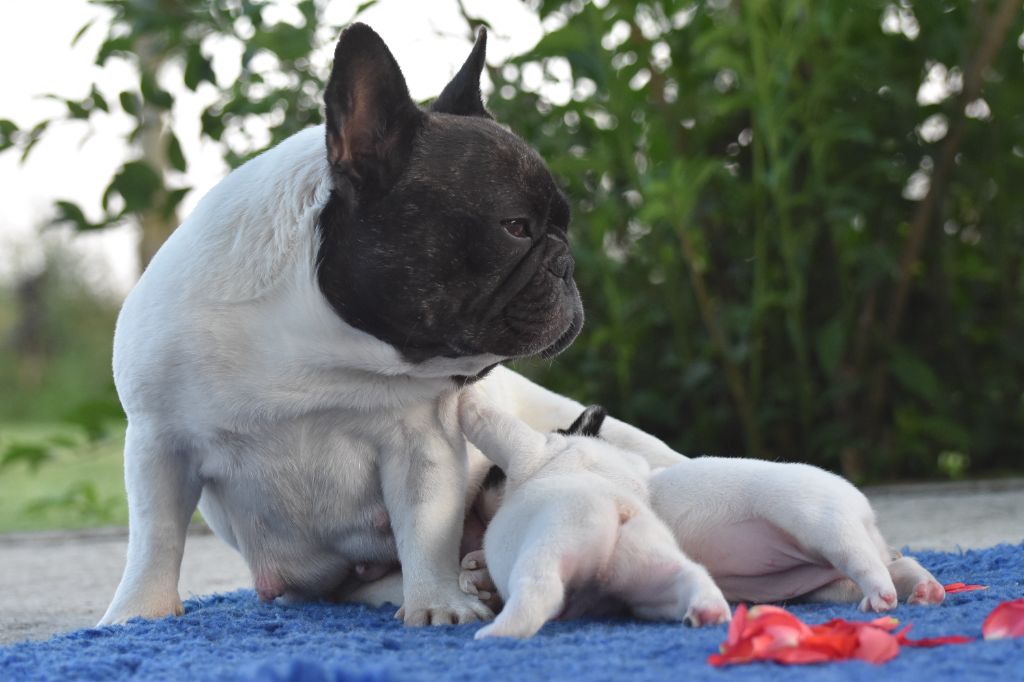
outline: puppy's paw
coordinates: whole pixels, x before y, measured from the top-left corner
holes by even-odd
[[[731,609],[721,593],[715,594],[702,595],[691,602],[684,616],[683,621],[687,626],[697,627],[718,625],[729,622],[731,618]]]
[[[893,609],[898,603],[897,595],[895,589],[886,589],[873,592],[865,596],[860,603],[860,610],[866,612],[881,612]]]
[[[544,625],[543,620],[539,623],[529,623],[521,621],[517,622],[511,618],[502,619],[500,618],[494,622],[481,628],[473,635],[476,640],[495,637],[525,639],[532,637]]]
[[[907,604],[912,605],[939,605],[945,600],[945,591],[942,585],[938,581],[933,578],[926,578],[915,585],[913,591],[907,600]]]
[[[456,588],[432,593],[426,593],[420,598],[413,597],[407,598],[405,603],[397,612],[395,618],[403,620],[405,625],[416,627],[428,625],[450,625],[492,620],[494,616],[491,610],[475,596],[463,593]]]
[[[460,587],[464,593],[478,596],[482,593],[494,593],[497,589],[487,569],[482,549],[468,553],[463,559],[459,579]]]

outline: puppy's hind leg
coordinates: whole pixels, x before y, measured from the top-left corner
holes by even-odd
[[[942,585],[922,566],[914,558],[904,556],[893,561],[888,567],[891,576],[895,585],[899,599],[909,604],[930,605],[937,605],[943,603],[945,596],[945,591]]]
[[[678,547],[670,529],[651,512],[640,511],[622,524],[609,571],[609,591],[626,602],[637,616],[652,620],[679,620],[695,627],[725,623],[730,619],[730,610],[726,599],[705,568],[686,557]]]
[[[99,625],[122,623],[133,617],[160,618],[170,615],[180,615],[183,611],[177,588],[188,523],[197,505],[202,486],[193,457],[186,448],[174,446],[165,435],[156,433],[153,429],[130,423],[126,432],[125,455],[125,476],[129,510],[129,540],[126,567],[113,599]]]
[[[830,529],[828,541],[815,537],[811,548],[821,553],[828,562],[856,585],[863,596],[860,605],[861,610],[878,612],[894,608],[897,604],[897,592],[887,568],[888,551],[873,524],[855,518],[843,517]],[[830,588],[839,594],[848,589],[847,585],[839,581],[821,589],[825,591],[815,599],[820,601]]]
[[[512,572],[509,583],[510,597],[493,623],[482,628],[475,633],[475,638],[498,637],[528,638],[535,634],[545,623],[559,615],[564,607],[566,586],[558,572],[558,562],[549,560],[542,564],[531,561],[530,555],[526,555],[517,560]]]

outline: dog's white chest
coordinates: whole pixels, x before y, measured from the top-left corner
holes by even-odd
[[[417,431],[424,426],[421,414],[369,419],[341,410],[320,412],[265,425],[250,434],[221,433],[200,467],[205,485],[200,507],[214,531],[243,553],[258,585],[262,578],[279,582],[288,592],[325,595],[346,579],[354,563],[397,563],[397,553],[384,502],[379,469],[384,458],[413,456]]]

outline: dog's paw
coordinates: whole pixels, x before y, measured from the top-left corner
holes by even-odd
[[[477,630],[473,638],[477,640],[498,637],[503,638],[528,639],[537,633],[545,623],[542,618],[538,623],[509,617],[500,617],[492,623]]]
[[[873,592],[865,596],[860,603],[859,609],[864,612],[881,612],[890,610],[896,607],[898,603],[898,599],[895,589],[886,589]]]
[[[943,587],[939,582],[932,578],[926,578],[919,582],[915,585],[913,591],[907,600],[907,604],[912,605],[939,605],[945,600],[945,591]]]
[[[403,621],[405,625],[415,627],[429,625],[450,625],[492,620],[495,615],[478,597],[453,589],[426,593],[420,598],[415,597],[407,598],[394,617]]]
[[[692,601],[687,609],[683,619],[684,624],[693,627],[711,626],[726,623],[731,620],[731,609],[721,593],[700,596]]]
[[[159,599],[155,598],[135,602],[116,600],[110,606],[105,614],[96,626],[114,625],[122,624],[133,618],[142,618],[148,620],[156,620],[171,616],[178,616],[183,615],[184,611],[183,605],[178,595],[174,594]]]

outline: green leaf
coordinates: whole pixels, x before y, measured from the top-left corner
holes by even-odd
[[[65,100],[65,104],[68,110],[69,116],[74,119],[88,119],[89,115],[89,111],[82,103],[71,100]]]
[[[133,37],[130,35],[110,37],[100,46],[95,62],[98,66],[103,66],[112,55],[117,54],[121,55],[132,54],[133,46]]]
[[[6,119],[0,119],[0,151],[3,151],[16,145],[16,138],[19,132],[18,126],[11,121]]]
[[[74,226],[76,230],[87,230],[90,224],[81,208],[76,204],[72,202],[64,200],[59,200],[54,203],[58,211],[58,215],[52,221],[53,224],[66,223],[70,223]]]
[[[168,161],[174,169],[184,173],[187,167],[187,163],[179,141],[177,137],[173,131],[168,131],[167,148]]]
[[[209,107],[201,113],[201,121],[202,133],[213,140],[219,141],[225,130],[225,125],[222,113],[213,107]]]
[[[119,96],[119,101],[122,108],[125,112],[133,116],[138,116],[141,110],[140,97],[137,93],[130,91],[122,91]]]
[[[172,216],[180,203],[192,188],[190,187],[184,187],[172,190],[167,193],[162,212],[164,217],[168,218]]]
[[[109,107],[105,99],[99,91],[95,84],[93,85],[90,92],[90,99],[93,108],[101,110],[105,112],[109,112]]]
[[[135,213],[144,211],[152,207],[154,198],[163,185],[160,175],[146,163],[142,161],[133,161],[125,164],[112,181],[107,191],[107,196],[112,190],[124,199],[124,213]],[[104,205],[108,202],[105,196]]]
[[[215,75],[210,60],[203,55],[198,44],[194,44],[190,46],[186,55],[185,68],[183,77],[186,87],[193,91],[204,81],[215,83]]]
[[[76,46],[79,41],[82,37],[94,24],[95,20],[90,20],[80,27],[72,39],[70,46],[72,47]]]
[[[173,97],[159,86],[154,75],[144,72],[140,78],[140,90],[143,100],[150,105],[162,109],[169,109],[173,104]]]

